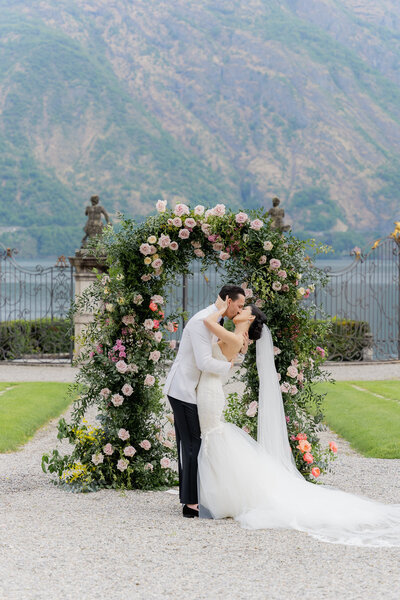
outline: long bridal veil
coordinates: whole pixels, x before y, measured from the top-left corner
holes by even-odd
[[[269,329],[264,325],[261,337],[256,343],[256,360],[259,379],[258,433],[257,438],[258,443],[274,458],[284,466],[290,473],[302,478],[296,467],[288,439],[288,435],[281,391],[275,367],[272,337]]]
[[[248,477],[249,471],[254,472],[254,482],[251,502],[247,497],[249,485],[237,486],[236,496],[240,496],[243,486],[243,510],[234,517],[246,528],[255,529],[275,527],[292,528],[306,532],[319,539],[327,542],[363,546],[400,546],[400,504],[388,505],[322,485],[317,485],[307,482],[296,468],[291,454],[281,393],[275,368],[272,339],[268,328],[264,325],[262,335],[256,346],[257,366],[260,384],[259,396],[258,439],[260,452],[264,454],[264,458],[259,457],[252,444],[248,451],[243,451],[242,463],[248,465],[243,472],[243,478]]]

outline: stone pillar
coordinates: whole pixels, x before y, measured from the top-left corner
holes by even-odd
[[[68,257],[69,261],[74,268],[75,288],[75,302],[79,298],[86,288],[96,281],[96,274],[92,271],[97,268],[97,272],[102,273],[107,272],[108,268],[104,261],[99,260],[93,256],[89,255],[88,250],[84,249],[76,250],[74,257]],[[88,324],[93,321],[93,313],[77,312],[74,316],[74,354],[75,358],[79,355],[81,348],[79,341],[80,336]]]

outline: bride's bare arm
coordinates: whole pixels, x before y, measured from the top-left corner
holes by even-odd
[[[230,345],[235,352],[239,351],[239,350],[243,345],[244,340],[243,335],[239,335],[229,331],[219,324],[218,321],[221,317],[225,311],[225,307],[207,316],[204,320],[204,322],[207,328],[222,341]]]

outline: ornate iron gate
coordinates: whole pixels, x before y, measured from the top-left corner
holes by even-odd
[[[377,241],[364,253],[358,248],[353,249],[354,260],[347,268],[336,272],[330,267],[325,269],[329,277],[328,285],[324,289],[315,291],[315,301],[325,314],[333,318],[333,331],[328,343],[328,359],[337,361],[372,360],[389,360],[400,359],[400,237],[395,233]]]
[[[72,328],[68,315],[73,297],[73,270],[64,257],[58,259],[56,265],[47,267],[37,266],[33,269],[24,268],[15,261],[16,249],[6,248],[0,243],[0,360],[37,359],[41,361],[58,358],[72,360],[73,347],[72,338]]]

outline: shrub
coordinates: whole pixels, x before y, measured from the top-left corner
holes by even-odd
[[[0,359],[5,360],[12,360],[26,354],[60,354],[69,353],[71,341],[71,321],[68,319],[56,319],[44,318],[46,319],[26,320],[17,320],[0,323]]]

